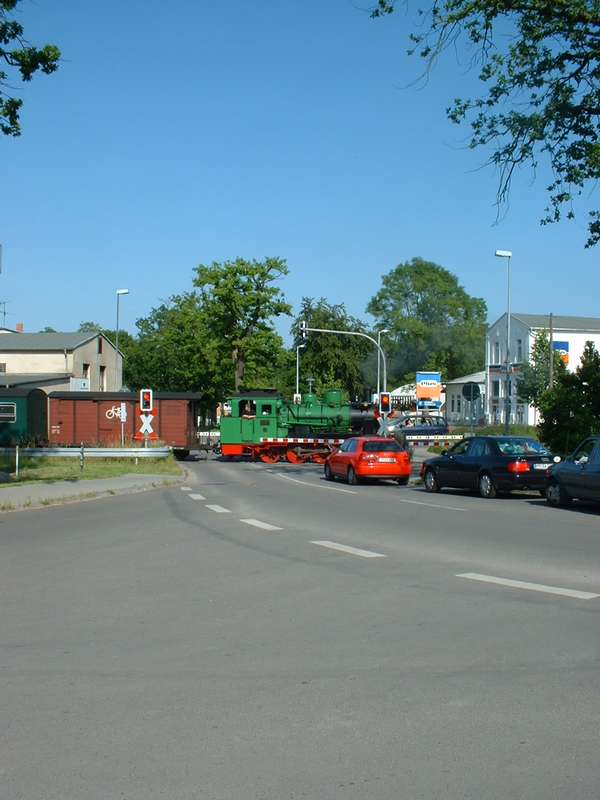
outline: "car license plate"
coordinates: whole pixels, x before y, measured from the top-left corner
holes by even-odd
[[[536,463],[533,465],[534,469],[541,470],[546,470],[551,466],[550,463]]]
[[[395,462],[395,458],[381,457],[377,460],[381,463],[393,463]]]

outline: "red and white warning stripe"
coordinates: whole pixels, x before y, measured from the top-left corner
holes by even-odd
[[[260,438],[260,443],[304,444],[311,444],[315,443],[320,444],[341,444],[345,439],[331,439],[319,438],[315,439],[311,438],[274,438],[270,437],[266,438]]]

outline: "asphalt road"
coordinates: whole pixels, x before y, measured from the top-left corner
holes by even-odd
[[[553,510],[535,496],[487,501],[454,491],[430,496],[421,490],[388,484],[352,487],[324,482],[317,468],[210,461],[191,464],[192,476],[186,487],[0,516],[0,588],[2,604],[0,635],[0,797],[4,800],[205,800],[320,800],[513,799],[580,800],[600,797],[600,532],[600,512],[591,509]]]

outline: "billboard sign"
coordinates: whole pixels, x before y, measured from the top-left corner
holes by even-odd
[[[553,341],[553,349],[559,352],[561,359],[566,366],[569,362],[569,341]]]

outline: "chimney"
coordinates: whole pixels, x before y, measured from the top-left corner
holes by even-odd
[[[23,333],[24,331],[24,324],[23,322],[20,322],[16,323],[16,331],[20,333]]]

